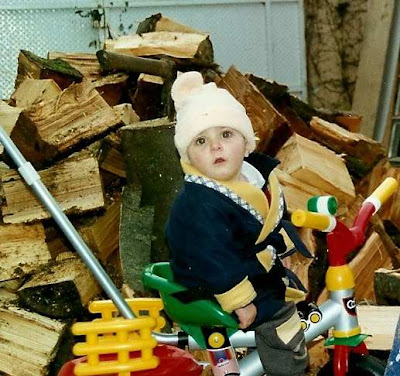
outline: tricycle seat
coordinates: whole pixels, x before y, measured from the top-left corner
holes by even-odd
[[[145,288],[149,289],[153,289],[158,291],[164,304],[164,308],[169,317],[175,322],[179,324],[182,329],[194,338],[200,346],[205,347],[201,328],[226,327],[229,336],[238,330],[238,323],[235,318],[223,310],[216,302],[209,300],[197,300],[186,303],[173,296],[174,293],[186,290],[184,286],[174,282],[173,274],[169,262],[161,262],[147,265],[142,275],[142,281]]]

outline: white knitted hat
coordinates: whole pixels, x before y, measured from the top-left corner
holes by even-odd
[[[171,96],[174,101],[177,114],[175,132],[175,145],[183,161],[188,162],[187,149],[192,140],[198,135],[205,130],[212,127],[224,126],[232,128],[242,133],[247,142],[247,151],[252,152],[255,148],[255,137],[251,122],[244,108],[227,90],[219,88],[213,83],[204,84],[202,76],[198,71],[192,71],[180,75],[175,81],[171,90]]]

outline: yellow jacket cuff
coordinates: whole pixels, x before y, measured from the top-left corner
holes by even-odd
[[[243,307],[247,305],[253,301],[257,295],[252,284],[246,276],[242,281],[229,290],[224,293],[214,295],[217,300],[221,306],[226,312],[230,313],[236,309]]]

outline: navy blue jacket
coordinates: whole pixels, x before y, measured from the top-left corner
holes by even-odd
[[[272,268],[268,273],[255,255],[271,243],[280,252],[284,252],[286,248],[281,235],[274,231],[262,242],[255,245],[263,226],[252,214],[218,191],[195,183],[185,182],[174,202],[166,227],[166,240],[171,252],[171,266],[176,282],[192,289],[200,289],[208,291],[212,294],[222,294],[237,285],[247,277],[253,286],[257,294],[253,302],[257,308],[257,317],[250,329],[267,320],[284,305],[286,288],[282,279],[286,275],[278,256]],[[277,163],[273,159],[266,156],[261,156],[262,167],[258,169],[267,181],[270,172]]]

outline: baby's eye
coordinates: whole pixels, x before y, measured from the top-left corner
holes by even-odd
[[[231,137],[233,133],[232,132],[228,130],[224,130],[222,134],[223,138],[227,138]]]
[[[195,144],[198,145],[202,145],[206,143],[204,142],[206,142],[204,137],[200,137],[196,139]]]

